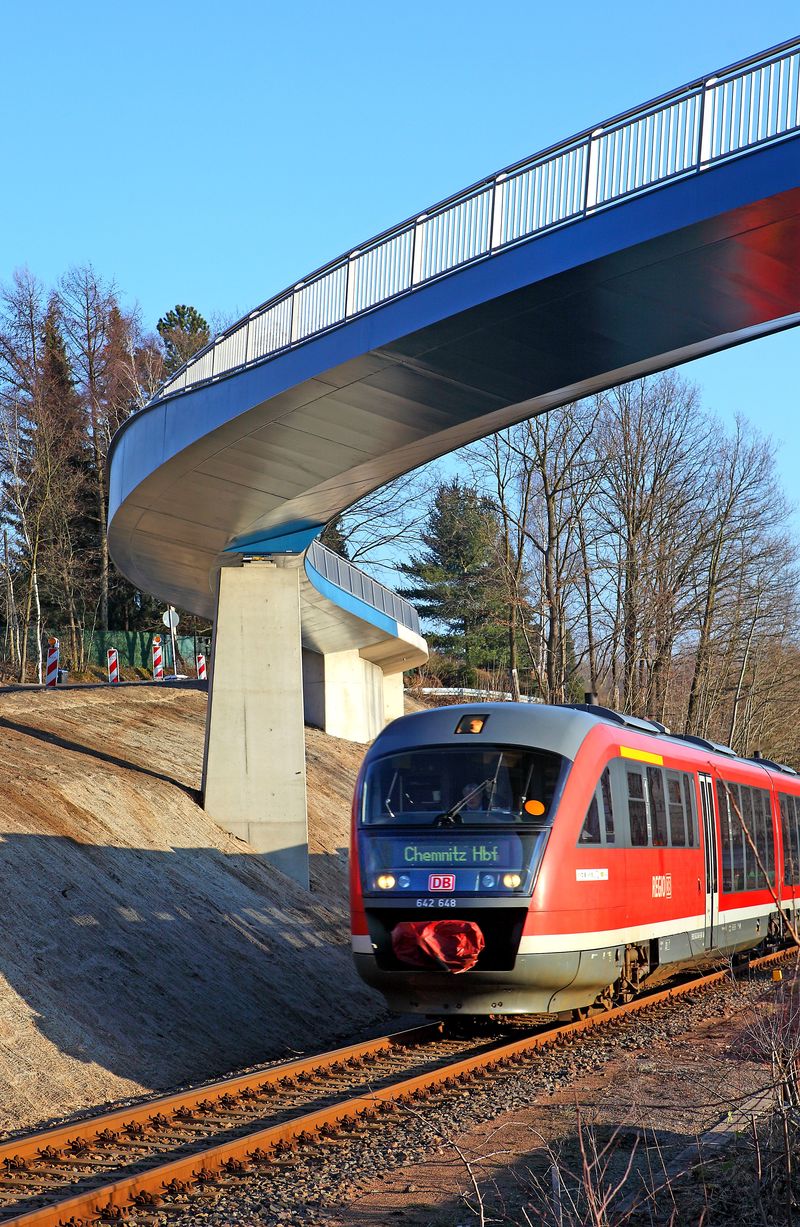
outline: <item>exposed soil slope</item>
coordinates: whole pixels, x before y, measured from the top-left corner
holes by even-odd
[[[134,686],[0,694],[0,890],[4,928],[0,949],[0,1130],[10,1130],[91,1105],[213,1074],[315,1044],[327,1044],[350,1028],[379,1017],[382,1003],[355,976],[349,952],[346,905],[346,845],[352,787],[363,749],[307,729],[313,892],[311,896],[265,864],[243,843],[220,830],[197,805],[207,696],[197,689]]]

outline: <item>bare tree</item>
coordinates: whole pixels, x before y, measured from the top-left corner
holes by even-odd
[[[421,541],[421,525],[425,509],[437,484],[437,467],[432,463],[397,478],[361,499],[341,514],[335,521],[337,534],[349,560],[381,577],[388,577],[392,574],[400,558],[419,548]]]
[[[3,327],[0,336],[0,465],[3,474],[6,520],[15,540],[17,560],[25,575],[25,590],[20,620],[19,675],[24,680],[27,667],[29,631],[34,624],[39,681],[42,673],[42,562],[58,519],[69,533],[74,494],[79,484],[82,420],[59,327],[57,305],[52,298],[45,309],[42,287],[28,273],[19,273],[3,297]],[[5,565],[11,589],[9,550],[6,545]]]
[[[702,541],[703,556],[697,583],[697,644],[686,717],[687,732],[707,730],[710,714],[708,698],[712,690],[710,672],[716,669],[717,643],[736,644],[744,603],[757,601],[762,615],[767,608],[758,594],[768,576],[762,565],[767,554],[773,553],[771,568],[775,577],[785,569],[787,558],[776,569],[775,540],[787,518],[787,505],[777,482],[772,446],[739,418],[731,438],[720,437],[708,470],[708,487],[714,496],[703,521],[698,525],[698,538]],[[749,634],[751,647],[755,625]]]
[[[703,504],[703,476],[708,454],[708,427],[700,414],[696,390],[671,372],[651,380],[625,385],[606,396],[604,419],[603,510],[607,526],[617,534],[621,617],[622,691],[626,710],[645,711],[653,690],[663,707],[666,663],[680,628],[679,597],[691,572],[696,542],[684,527],[696,517]]]
[[[110,438],[128,412],[135,393],[130,381],[130,343],[125,319],[118,305],[115,287],[104,282],[90,265],[70,269],[60,281],[58,296],[61,318],[73,368],[86,415],[88,440],[92,459],[91,470],[95,511],[95,524],[99,579],[99,621],[102,629],[108,629],[109,560],[106,529],[107,512],[106,459]]]

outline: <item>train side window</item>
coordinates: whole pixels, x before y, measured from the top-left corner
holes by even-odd
[[[761,817],[760,804],[756,789],[750,786],[740,785],[740,793],[742,797],[742,813],[747,830],[756,846],[755,854],[740,823],[739,827],[741,835],[743,859],[746,869],[744,880],[744,889],[756,889],[763,885],[764,880],[758,862],[765,863],[765,834]]]
[[[786,797],[789,804],[787,818],[789,826],[790,852],[790,870],[793,875],[792,884],[800,884],[800,833],[798,829],[798,819],[800,819],[800,808],[797,797]]]
[[[699,847],[695,798],[695,776],[683,772],[683,779],[687,826],[687,846],[692,847]]]
[[[736,818],[742,840],[742,856],[746,871],[744,875],[744,889],[763,889],[772,875],[772,841],[771,822],[768,811],[769,795],[765,790],[748,786],[740,786],[742,820],[755,846],[755,853],[750,846],[744,831]]]
[[[783,850],[783,863],[784,867],[783,880],[784,885],[793,885],[795,877],[794,841],[792,828],[796,826],[793,799],[787,795],[778,793],[777,796],[779,809]]]
[[[579,839],[579,843],[594,845],[614,843],[614,823],[609,768],[606,767],[596,788],[589,805]]]
[[[602,843],[597,793],[596,789],[591,799],[580,835],[580,843],[598,845]]]
[[[772,878],[772,870],[773,836],[769,810],[769,795],[765,790],[758,788],[752,789],[754,810],[759,812],[759,828],[761,835],[761,843],[757,843],[759,853],[766,875],[758,868],[758,873],[760,884],[763,888]]]
[[[626,772],[627,779],[628,805],[631,842],[632,846],[648,846],[648,835],[647,810],[645,797],[644,778],[640,771],[628,768]]]
[[[758,833],[758,837],[755,841],[761,866],[756,860],[755,869],[755,875],[759,888],[764,888],[772,877],[771,866],[771,831],[764,805],[764,800],[767,795],[762,788],[750,788],[755,823]]]
[[[748,845],[747,850],[752,861],[749,878],[754,888],[763,888],[766,881],[766,872],[768,865],[767,832],[766,825],[762,809],[760,790],[751,787],[747,789],[749,793],[752,812],[752,822],[751,833],[756,845],[757,856],[752,854],[752,850]]]
[[[686,846],[687,840],[682,788],[682,778],[680,773],[668,771],[666,775],[670,834],[670,842],[673,847],[681,847]]]
[[[798,821],[800,817],[800,805],[797,798],[791,795],[778,793],[778,798],[783,838],[784,856],[784,884],[789,885],[800,885],[800,833],[798,829]]]
[[[728,796],[725,785],[722,780],[716,780],[718,809],[720,821],[722,864],[722,892],[730,892],[732,887],[731,831],[730,826],[730,813]]]
[[[754,811],[752,794],[753,790],[745,785],[731,786],[734,794],[731,809],[731,826],[734,843],[734,881],[735,889],[748,890],[756,889],[758,885],[758,872],[757,863],[752,849],[748,844],[743,827],[744,823],[760,855],[763,842],[759,829],[759,815]],[[737,804],[739,811],[737,815],[736,808]]]
[[[752,856],[747,847],[741,820],[747,824],[752,834],[753,826],[751,809],[749,803],[749,790],[745,785],[729,784],[731,792],[730,816],[733,882],[733,891],[748,890],[748,861]]]
[[[768,872],[769,880],[773,881],[775,874],[775,838],[772,815],[771,796],[767,790],[759,789],[760,794],[765,827],[766,851],[766,867]]]
[[[615,844],[615,832],[610,770],[607,766],[601,777],[601,794],[604,811],[606,844]]]
[[[664,789],[664,780],[662,770],[656,767],[647,767],[647,774],[649,793],[652,830],[652,841],[654,846],[664,847],[668,845],[667,822],[667,810]]]

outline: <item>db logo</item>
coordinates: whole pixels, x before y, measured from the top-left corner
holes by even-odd
[[[669,873],[661,875],[653,875],[652,880],[652,898],[672,898],[672,875]]]
[[[428,881],[428,887],[429,891],[453,891],[455,888],[455,875],[451,874],[430,874]]]

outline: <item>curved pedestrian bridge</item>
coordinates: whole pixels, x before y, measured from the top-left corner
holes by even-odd
[[[362,654],[374,634],[377,606],[348,607],[346,588],[316,583],[322,573],[307,563],[301,585],[298,562],[328,519],[389,479],[488,433],[586,394],[798,323],[800,312],[800,39],[683,86],[496,174],[361,245],[254,310],[192,359],[116,436],[111,452],[109,542],[115,561],[134,582],[180,606],[218,618],[205,802],[215,817],[229,804],[214,800],[214,725],[221,706],[222,658],[233,689],[244,666],[222,643],[239,634],[285,645],[290,640],[321,656],[322,691],[350,693],[380,721],[391,709],[375,680],[359,681],[367,664],[392,677]],[[274,614],[278,587],[286,591],[279,627],[260,623],[264,600],[245,618],[246,589],[267,593]],[[335,653],[311,645],[313,619],[348,627]],[[285,703],[299,676],[278,683],[279,661],[269,664],[271,695],[258,720]],[[241,809],[264,805],[262,788],[231,803]],[[230,709],[226,762],[241,730]],[[409,662],[425,645],[403,635]],[[229,620],[224,609],[227,588],[237,587]],[[405,652],[383,640],[388,660]],[[246,776],[240,755],[229,774]]]

